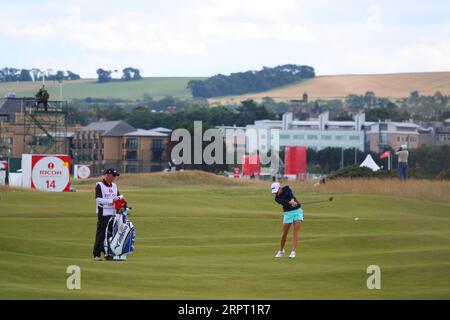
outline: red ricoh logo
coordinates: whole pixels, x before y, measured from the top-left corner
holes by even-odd
[[[41,169],[39,172],[41,176],[58,176],[62,175],[62,171],[60,170],[55,170],[55,165],[53,162],[49,162],[47,166],[48,169]]]

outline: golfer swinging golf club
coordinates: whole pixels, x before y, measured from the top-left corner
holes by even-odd
[[[290,187],[288,186],[281,187],[280,183],[274,182],[271,186],[271,190],[272,194],[275,194],[275,201],[283,206],[284,217],[283,218],[283,232],[281,238],[280,248],[274,258],[280,258],[284,256],[285,250],[285,245],[288,233],[292,224],[294,227],[294,233],[292,243],[292,250],[289,256],[290,260],[296,257],[296,250],[301,221],[303,221],[303,210],[301,209],[301,205],[294,195]]]

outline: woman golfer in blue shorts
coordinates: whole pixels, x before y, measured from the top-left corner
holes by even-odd
[[[303,221],[303,210],[301,209],[301,205],[294,195],[290,187],[288,186],[281,187],[280,183],[274,182],[271,186],[271,190],[272,194],[275,194],[275,201],[283,206],[284,215],[283,220],[283,232],[281,238],[280,248],[274,258],[280,258],[284,256],[285,250],[285,245],[288,233],[292,223],[294,227],[294,232],[292,244],[292,250],[289,256],[290,260],[296,257],[296,250],[301,221]]]

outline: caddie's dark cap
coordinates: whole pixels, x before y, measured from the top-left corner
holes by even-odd
[[[120,176],[119,172],[115,169],[112,168],[105,170],[104,174],[106,175],[107,174],[113,174],[115,176]]]

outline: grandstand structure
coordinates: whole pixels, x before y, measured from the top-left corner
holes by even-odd
[[[68,143],[67,118],[68,116],[68,105],[67,101],[49,101],[44,108],[44,105],[34,98],[22,98],[23,107],[22,112],[23,120],[23,142],[28,153],[34,154],[38,153],[43,154],[53,153],[54,154],[66,154],[69,148]]]

